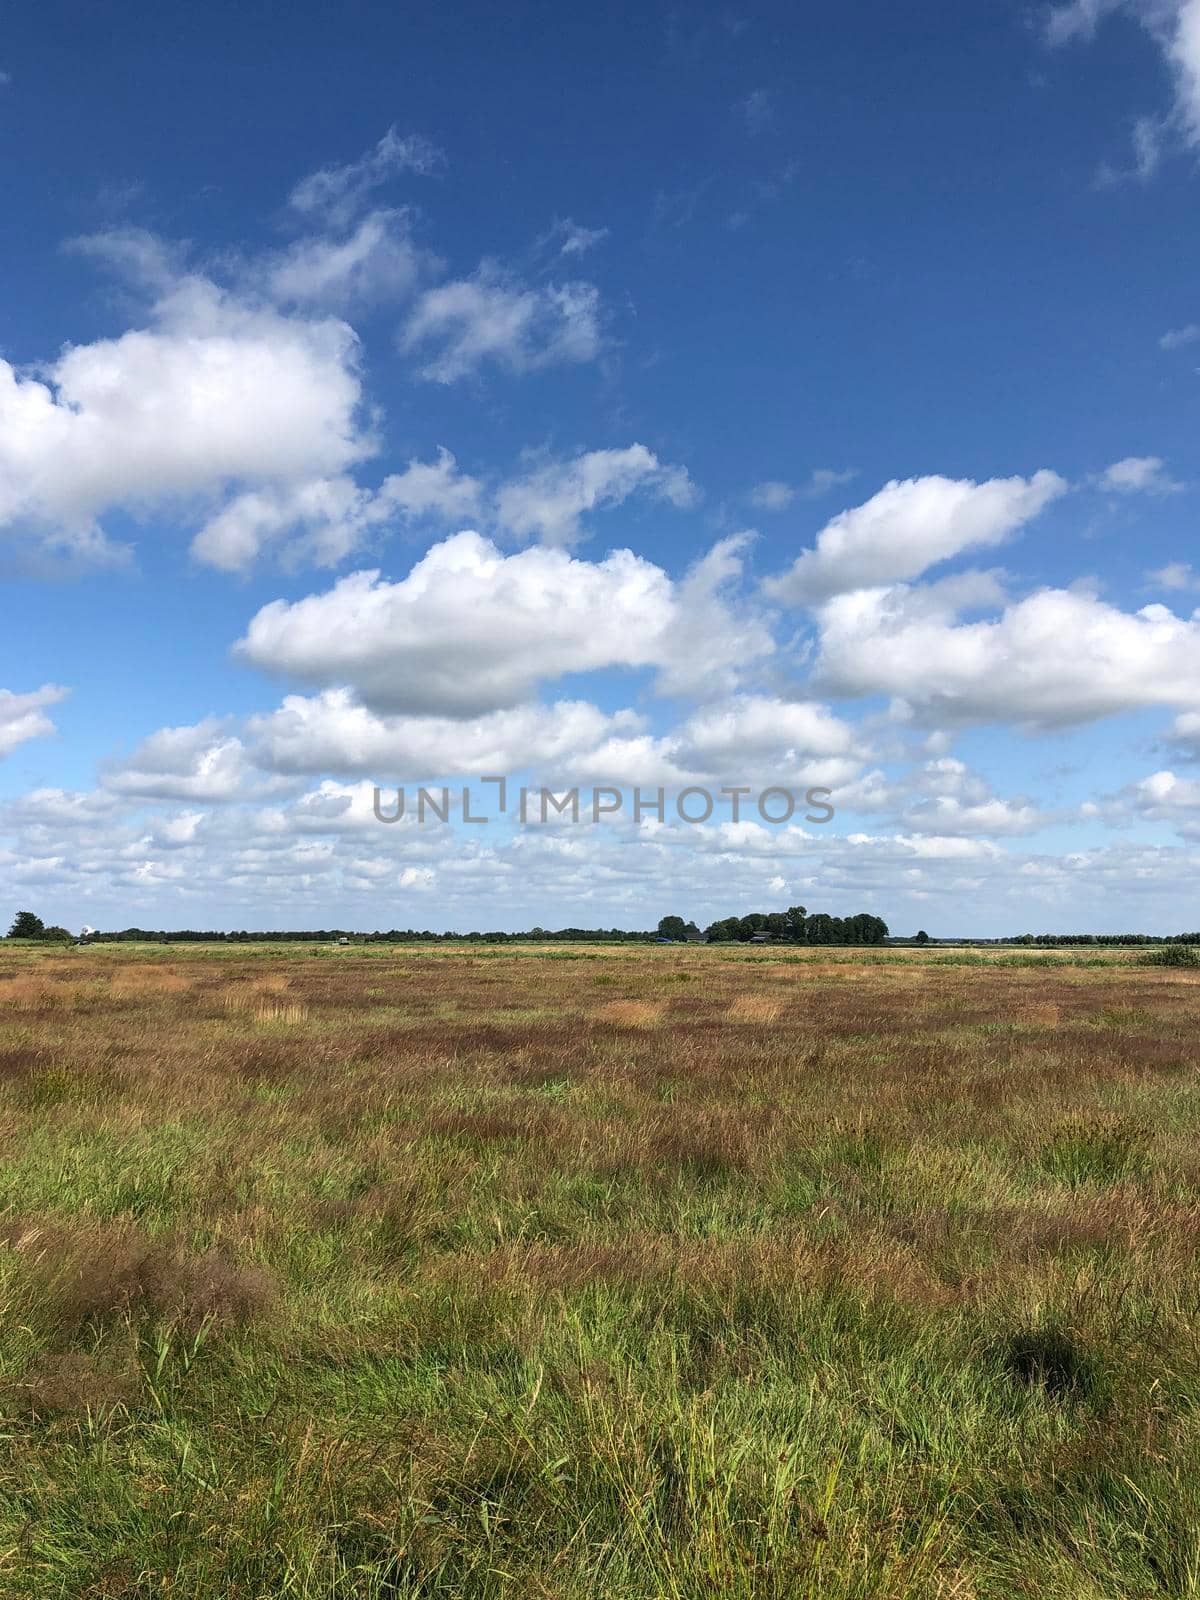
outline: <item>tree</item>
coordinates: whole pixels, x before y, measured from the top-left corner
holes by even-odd
[[[663,917],[658,924],[657,932],[659,937],[677,941],[685,941],[687,934],[687,925],[680,916],[669,915]]]
[[[29,939],[38,939],[45,936],[45,927],[41,919],[31,912],[27,911],[19,911],[16,915],[8,934],[8,938]]]
[[[922,945],[926,944],[930,941],[930,937],[926,931],[922,929],[917,932],[915,936],[915,942]]]

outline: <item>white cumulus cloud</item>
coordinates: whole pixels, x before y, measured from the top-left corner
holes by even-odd
[[[528,769],[560,766],[619,731],[635,726],[638,719],[629,713],[606,714],[584,701],[561,701],[551,705],[525,704],[463,719],[433,716],[381,715],[358,703],[348,689],[330,689],[312,697],[288,695],[277,711],[250,719],[247,732],[256,761],[272,770],[289,773],[331,772],[370,775],[400,782],[458,776],[505,775]]]
[[[231,499],[194,538],[191,551],[200,562],[228,571],[246,571],[268,547],[286,542],[286,555],[293,565],[302,558],[316,565],[335,565],[370,539],[372,532],[399,521],[410,522],[428,519],[449,525],[473,518],[480,505],[481,486],[477,480],[459,471],[453,454],[442,448],[433,462],[411,461],[403,472],[389,475],[376,491],[364,489],[347,476],[250,491]]]
[[[56,732],[55,724],[46,714],[46,708],[57,704],[67,696],[70,690],[49,683],[34,691],[20,693],[0,689],[0,757],[7,756],[22,743],[35,738],[50,736]]]
[[[221,719],[209,718],[195,725],[163,728],[143,739],[125,760],[110,764],[102,773],[103,786],[114,795],[153,800],[175,800],[216,803],[248,798],[268,791],[270,786],[255,772],[240,738]]]
[[[886,585],[918,576],[928,568],[967,550],[1000,544],[1067,489],[1064,480],[1052,471],[1041,470],[1028,480],[1018,477],[977,482],[933,476],[891,482],[863,504],[836,515],[818,535],[815,548],[804,552],[788,572],[766,584],[770,596],[790,604],[810,604],[840,593]]]
[[[1130,613],[1081,590],[1044,589],[1006,607],[994,618],[960,621],[961,585],[870,589],[834,597],[820,609],[816,677],[824,692],[847,696],[889,695],[923,721],[940,725],[997,722],[1041,729],[1063,727],[1139,708],[1200,705],[1200,616],[1180,617],[1161,604]]]
[[[461,532],[433,546],[400,582],[388,582],[376,570],[352,573],[326,592],[291,603],[276,600],[258,612],[237,648],[242,660],[318,687],[351,687],[365,703],[382,712],[475,716],[527,701],[538,684],[572,673],[611,667],[655,667],[662,693],[710,692],[735,683],[744,664],[771,651],[773,642],[728,606],[722,590],[740,574],[739,540],[725,540],[676,583],[658,566],[621,549],[595,563],[550,547],[536,546],[508,555],[476,532]]]
[[[202,277],[179,279],[154,305],[147,326],[89,344],[74,345],[37,374],[0,362],[0,524],[56,546],[94,548],[102,514],[117,508],[138,512],[187,497],[219,495],[230,483],[307,481],[316,474],[340,472],[369,453],[373,445],[359,424],[360,387],[357,342],[351,329],[339,320],[298,318],[240,301]]]

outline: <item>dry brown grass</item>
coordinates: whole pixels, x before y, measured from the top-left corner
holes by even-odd
[[[100,1324],[115,1317],[145,1311],[194,1329],[204,1324],[220,1327],[243,1322],[270,1312],[277,1298],[278,1286],[273,1273],[258,1264],[238,1266],[218,1249],[196,1254],[169,1239],[153,1239],[131,1222],[39,1222],[9,1217],[0,1233],[0,1248],[7,1248],[17,1259],[31,1315],[38,1317],[59,1337],[72,1337],[84,1324]]]
[[[781,1001],[767,996],[749,995],[737,997],[730,1005],[727,1014],[730,1021],[766,1025],[774,1022],[781,1012]]]
[[[665,1005],[661,1002],[631,999],[627,1000],[615,1000],[601,1007],[593,1014],[599,1023],[625,1027],[650,1028],[658,1026],[663,1020]]]
[[[1122,963],[943,964],[928,955],[613,948],[568,950],[82,951],[21,959],[0,972],[0,1357],[11,1454],[0,1467],[0,1549],[23,1550],[43,1593],[230,1594],[537,1596],[923,1600],[930,1595],[1104,1597],[1189,1591],[1168,1550],[1187,1545],[1188,1464],[1200,1449],[1195,1305],[1200,1304],[1199,988],[1193,976]],[[54,1546],[29,1532],[30,1519],[56,1527]]]

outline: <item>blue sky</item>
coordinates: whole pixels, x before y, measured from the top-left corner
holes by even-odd
[[[942,933],[1193,928],[1200,866],[1200,561],[1194,561],[1200,312],[1194,272],[1200,111],[1200,0],[1082,0],[1056,5],[558,8],[178,5],[118,14],[52,2],[7,14],[0,36],[0,138],[7,155],[0,232],[0,569],[6,598],[0,728],[0,879],[6,900],[62,922],[196,927],[624,925],[802,903]],[[464,784],[497,770],[533,785],[829,787],[835,821],[772,825],[718,808],[705,826],[616,818],[594,826],[381,826],[371,813],[373,785]]]

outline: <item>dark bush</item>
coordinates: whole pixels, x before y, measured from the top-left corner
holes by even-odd
[[[1139,964],[1149,966],[1175,968],[1191,968],[1200,966],[1200,950],[1190,944],[1171,944],[1151,951],[1139,958]]]

